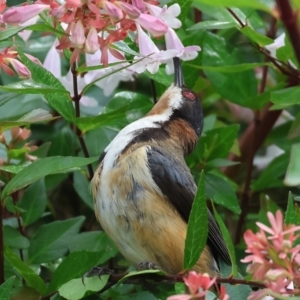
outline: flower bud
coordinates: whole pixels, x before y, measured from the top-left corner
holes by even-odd
[[[133,19],[138,18],[140,16],[141,12],[134,6],[125,2],[117,1],[119,2],[115,2],[129,17]]]
[[[86,39],[84,33],[84,29],[83,25],[81,21],[78,21],[75,25],[71,31],[71,35],[70,40],[74,47],[80,49],[83,47]]]
[[[166,23],[159,19],[151,15],[145,14],[140,14],[140,15],[136,20],[137,24],[138,23],[145,29],[153,36],[155,37],[159,37],[166,33],[168,30],[168,26]]]
[[[123,18],[123,14],[122,10],[112,3],[108,1],[104,1],[103,3],[104,9],[105,9],[107,14],[112,17],[118,20],[122,19]]]
[[[29,20],[37,15],[43,11],[50,8],[50,6],[49,5],[39,4],[33,4],[29,5],[26,5],[17,7],[13,7],[9,8],[5,13],[4,11],[3,17],[2,19],[4,23],[11,24],[18,24],[23,23]]]
[[[94,54],[99,48],[98,34],[95,28],[91,28],[87,36],[85,46],[85,52],[90,54]]]
[[[22,63],[16,59],[10,59],[10,62],[16,72],[20,78],[27,79],[31,77],[31,73],[27,67]]]

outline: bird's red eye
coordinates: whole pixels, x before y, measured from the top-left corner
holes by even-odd
[[[194,93],[188,91],[184,91],[186,92],[183,92],[183,96],[191,100],[194,100],[196,97]]]

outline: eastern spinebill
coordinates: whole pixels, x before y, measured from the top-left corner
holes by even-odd
[[[128,261],[139,267],[156,267],[168,274],[175,274],[183,272],[184,248],[188,221],[197,187],[186,163],[184,157],[193,151],[197,143],[203,127],[203,113],[198,96],[190,89],[185,86],[179,58],[174,58],[174,66],[175,78],[174,82],[164,93],[147,115],[123,128],[102,153],[99,164],[91,183],[96,215],[102,227]],[[193,270],[215,276],[219,273],[218,258],[230,265],[230,260],[227,248],[217,224],[208,209],[208,234],[207,243]]]

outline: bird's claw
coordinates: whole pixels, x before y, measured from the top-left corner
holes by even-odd
[[[142,261],[137,264],[137,269],[138,271],[147,270],[161,270],[161,268],[157,265],[154,263],[152,262]]]
[[[100,278],[103,275],[111,275],[115,274],[114,270],[113,270],[106,268],[97,267],[93,267],[92,269],[85,273],[82,277],[82,282],[84,285],[84,279],[87,277],[91,277],[96,275]]]

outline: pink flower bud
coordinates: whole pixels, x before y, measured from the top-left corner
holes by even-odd
[[[67,9],[65,5],[60,5],[58,6],[53,9],[52,10],[50,14],[55,18],[58,19],[62,17],[64,17],[62,16],[66,13]]]
[[[18,24],[23,23],[27,21],[36,16],[43,11],[50,8],[50,6],[49,5],[39,4],[33,4],[31,5],[27,5],[16,7],[12,7],[7,10],[3,15],[3,22],[9,24]]]
[[[13,67],[20,78],[29,78],[31,77],[31,73],[27,67],[22,63],[16,59],[10,59],[10,62]]]
[[[146,8],[144,3],[143,0],[132,0],[132,4],[140,11],[143,12]]]
[[[70,40],[74,47],[80,49],[83,47],[86,39],[84,33],[84,29],[83,25],[81,21],[78,21],[75,25],[71,31],[71,35]]]
[[[164,34],[168,31],[168,27],[166,23],[159,19],[151,15],[145,14],[140,14],[140,15],[136,20],[136,22],[140,24],[143,28],[147,30],[152,36],[157,37],[161,36]]]
[[[85,52],[90,54],[94,54],[99,48],[98,34],[95,28],[91,28],[87,36],[85,46]]]
[[[32,61],[33,62],[37,64],[42,66],[42,64],[39,59],[29,54],[25,53],[24,53],[26,57]]]
[[[123,18],[123,14],[122,10],[112,3],[108,1],[104,1],[103,3],[104,9],[105,9],[107,14],[112,17],[118,20],[122,19]]]
[[[132,5],[125,2],[118,1],[114,3],[119,6],[130,18],[134,19],[139,17],[141,13],[136,7]]]

